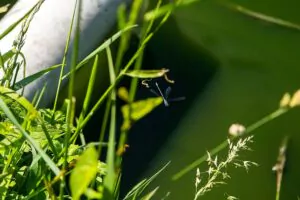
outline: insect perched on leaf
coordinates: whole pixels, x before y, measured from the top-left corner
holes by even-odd
[[[145,82],[142,84],[144,85],[148,88],[149,88],[150,91],[157,96],[161,96],[163,100],[164,105],[167,107],[170,105],[170,102],[179,101],[185,100],[185,97],[169,98],[169,96],[171,92],[171,90],[172,90],[170,86],[168,86],[164,92],[164,94],[162,91],[159,86],[157,82],[155,82],[155,85],[157,89],[157,91],[150,87],[148,83],[145,84]]]

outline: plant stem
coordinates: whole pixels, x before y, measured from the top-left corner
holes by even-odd
[[[267,123],[284,114],[291,109],[283,108],[279,108],[279,109],[264,117],[262,119],[247,127],[243,135],[248,134]],[[206,154],[201,157],[193,162],[189,165],[185,167],[180,171],[172,176],[172,180],[177,180],[183,176],[187,173],[193,170],[197,167],[207,159],[207,154]],[[213,156],[228,146],[228,143],[226,139],[225,141],[224,141],[216,147],[209,151],[210,155]],[[240,138],[241,137],[234,137],[233,140]]]

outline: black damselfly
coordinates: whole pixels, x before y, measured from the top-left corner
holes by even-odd
[[[185,97],[169,98],[169,96],[171,92],[171,90],[172,90],[170,86],[168,86],[164,93],[163,95],[163,93],[159,86],[157,82],[155,82],[155,85],[158,91],[158,93],[152,88],[148,87],[152,93],[156,95],[157,96],[158,96],[162,97],[164,105],[167,107],[170,105],[170,102],[179,101],[185,100]]]

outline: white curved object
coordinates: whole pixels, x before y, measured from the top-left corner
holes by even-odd
[[[40,9],[35,15],[30,25],[22,51],[25,55],[27,64],[26,71],[27,76],[40,71],[46,68],[62,62],[64,50],[70,26],[76,0],[45,0]],[[79,50],[79,59],[81,59],[93,50],[104,38],[111,30],[116,21],[116,12],[119,5],[124,2],[129,3],[133,0],[82,0],[81,20],[80,24],[81,30]],[[25,87],[24,96],[31,100],[37,90],[40,90],[46,82],[48,86],[44,94],[43,99],[40,105],[45,106],[54,99],[60,70],[58,69],[37,80]],[[0,22],[0,34],[13,23],[19,19],[36,4],[39,0],[19,0],[15,5]],[[19,25],[11,33],[0,40],[0,50],[2,54],[11,49],[13,42],[19,33],[21,26]],[[65,70],[69,71],[68,65]],[[18,78],[21,79],[21,74]],[[71,44],[72,47],[72,39]]]

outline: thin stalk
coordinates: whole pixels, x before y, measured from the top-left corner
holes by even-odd
[[[111,110],[110,129],[109,133],[108,148],[106,159],[107,167],[107,174],[104,180],[104,185],[108,190],[111,194],[113,194],[115,186],[116,181],[115,164],[115,151],[116,131],[116,93],[115,89],[112,89],[111,96],[111,103],[112,101]],[[114,83],[116,78],[115,71],[113,64],[111,52],[109,46],[106,50],[107,53],[109,70],[110,80],[111,84],[113,84]]]
[[[264,117],[258,121],[251,125],[247,127],[244,133],[243,132],[243,136],[247,134],[251,133],[257,129],[258,128],[286,113],[290,110],[289,109],[283,108],[279,108],[279,109]],[[189,172],[193,170],[199,166],[202,163],[207,160],[207,154],[206,154],[201,157],[193,162],[189,165],[185,167],[177,173],[172,176],[172,180],[177,180]],[[213,156],[228,146],[228,144],[227,139],[220,144],[214,148],[210,151],[209,152],[210,156]],[[231,140],[235,140],[237,139],[241,137],[235,137]]]
[[[81,122],[84,118],[89,107],[95,82],[97,74],[98,64],[98,60],[99,56],[97,55],[96,54],[92,69],[91,73],[87,90],[83,105],[82,111],[81,111],[79,119],[79,125]],[[84,136],[81,132],[80,134],[80,137],[82,145],[86,145],[85,138],[84,140]],[[74,142],[76,140],[75,138]]]
[[[286,152],[288,144],[288,137],[286,136],[283,140],[281,146],[280,146],[278,155],[277,162],[273,168],[271,169],[274,171],[276,171],[276,177],[277,175],[276,182],[276,195],[275,199],[278,200],[280,199],[281,183],[282,185],[283,174],[285,166],[286,160]]]
[[[58,98],[62,81],[63,79],[63,75],[66,64],[66,60],[68,51],[71,38],[73,27],[74,22],[75,18],[76,10],[76,6],[77,0],[76,1],[74,11],[72,17],[70,26],[69,30],[65,47],[64,52],[63,61],[62,59],[62,64],[59,77],[56,93],[53,108],[53,113],[55,113],[57,106]],[[54,119],[54,114],[53,117]]]
[[[106,107],[105,109],[104,116],[104,120],[103,118],[100,134],[99,139],[99,143],[102,143],[103,142],[106,129],[107,125],[110,112],[111,103],[111,99],[107,99]],[[98,151],[99,158],[100,156],[101,158],[102,147],[100,144]]]
[[[66,119],[67,129],[64,142],[64,147],[65,151],[64,154],[63,171],[66,170],[67,164],[68,153],[68,149],[70,141],[71,136],[72,126],[75,115],[75,99],[73,96],[73,91],[75,79],[75,73],[74,68],[75,70],[78,59],[79,40],[80,34],[80,18],[81,4],[81,0],[76,0],[74,12],[74,16],[76,16],[76,26],[74,39],[74,43],[72,51],[71,64],[71,71],[73,71],[70,75],[68,94],[69,103],[68,110],[68,114]],[[63,199],[63,195],[65,187],[65,173],[63,173],[61,178],[60,191],[60,199]],[[64,67],[64,62],[63,65]]]
[[[118,14],[119,25],[119,29],[122,29],[126,27],[127,26],[131,27],[130,26],[134,25],[137,20],[138,15],[143,2],[142,0],[135,0],[132,5],[131,10],[129,17],[129,19],[125,26],[124,27],[125,17],[125,11],[124,7],[120,7]],[[120,45],[118,49],[115,67],[117,74],[119,70],[122,62],[122,60],[127,49],[131,38],[131,32],[126,32],[121,36]]]
[[[150,21],[154,19],[158,18],[168,13],[173,11],[179,7],[183,6],[187,6],[193,3],[195,3],[200,1],[202,0],[178,0],[173,3],[170,3],[160,7],[157,11],[155,10],[148,11],[144,16],[144,21]]]
[[[131,120],[131,105],[134,101],[138,84],[138,80],[137,78],[133,78],[131,81],[129,97],[129,105],[130,103],[129,110],[129,116]],[[146,23],[145,21],[145,25],[142,28],[141,34],[140,45],[142,45],[142,43],[150,32],[153,26],[155,19],[154,17],[150,22]],[[122,130],[120,137],[119,143],[118,145],[118,149],[122,149],[126,143],[127,141],[128,130]],[[141,69],[143,58],[143,54],[144,52],[142,51],[137,59],[134,66],[134,70],[138,70]],[[169,13],[167,13],[156,28],[152,34],[158,30],[161,26],[161,25],[165,23],[167,19],[170,15],[170,11]],[[157,12],[158,10],[161,5],[162,1],[161,0],[157,3],[155,11],[156,10]],[[118,165],[121,165],[121,154],[120,157],[118,159]]]
[[[39,94],[39,95],[35,104],[35,108],[37,108],[45,91],[46,88],[46,84],[45,84],[42,89],[40,93]]]
[[[2,33],[0,35],[0,40],[8,34],[17,26],[18,26],[18,24],[30,15],[36,8],[40,6],[41,2],[42,4],[44,0],[41,0],[39,1],[26,13],[18,20],[10,26]]]
[[[108,88],[100,98],[87,115],[83,121],[79,126],[78,131],[82,130],[93,115],[99,108],[102,104],[106,98],[120,81],[121,81],[127,71],[143,50],[145,46],[151,38],[152,38],[153,34],[150,34],[143,42],[141,46],[134,55],[124,68],[119,74],[116,78],[115,80]]]

